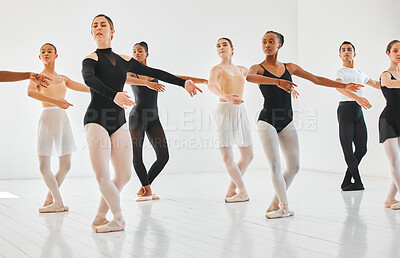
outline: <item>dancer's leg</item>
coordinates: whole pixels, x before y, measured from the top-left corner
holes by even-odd
[[[386,139],[384,143],[383,144],[385,151],[387,157],[391,168],[391,172],[393,183],[393,184],[390,188],[387,198],[385,202],[390,202],[394,200],[397,193],[400,188],[400,167],[399,146],[399,138],[389,138],[391,139]],[[394,190],[396,189],[397,191]]]
[[[238,166],[234,161],[234,157],[233,153],[232,146],[227,146],[229,147],[220,147],[220,152],[222,156],[226,169],[232,180],[235,184],[236,185],[238,190],[238,194],[248,195],[247,194],[246,189],[242,178],[242,174]]]
[[[243,177],[249,165],[253,159],[254,154],[253,153],[253,147],[254,146],[251,145],[244,147],[239,147],[239,150],[241,154],[241,157],[237,164],[238,167]],[[230,197],[236,194],[236,189],[237,187],[233,180],[230,180],[227,195],[226,197]]]
[[[67,154],[69,155],[66,155],[59,157],[59,169],[55,176],[58,186],[59,189],[60,187],[71,168],[71,154]],[[49,204],[53,203],[53,197],[51,193],[49,192],[48,192],[44,206],[51,205]]]
[[[54,200],[54,203],[46,207],[56,208],[60,208],[64,207],[61,196],[59,190],[57,181],[54,175],[51,171],[51,168],[50,163],[51,157],[49,156],[39,156],[39,159],[40,171],[47,186]]]

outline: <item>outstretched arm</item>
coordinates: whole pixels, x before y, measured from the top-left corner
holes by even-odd
[[[33,82],[31,81],[28,86],[28,90],[27,92],[28,96],[43,102],[45,102],[53,104],[63,109],[67,109],[69,107],[73,105],[69,103],[64,99],[56,99],[46,96],[38,91],[38,89],[37,85]]]
[[[391,78],[391,74],[389,72],[385,72],[381,74],[381,82],[382,86],[384,86],[388,88],[400,88],[400,80],[392,80]]]
[[[342,88],[337,88],[338,91],[342,94],[354,100],[362,107],[366,109],[368,109],[372,107],[372,106],[367,99],[359,96],[355,94],[354,93]],[[334,81],[341,82],[343,81],[339,78]]]
[[[314,75],[304,70],[299,66],[295,64],[291,63],[287,65],[288,69],[290,70],[291,74],[298,76],[302,78],[310,81],[317,85],[325,86],[328,87],[341,88],[346,89],[351,91],[355,91],[359,90],[360,87],[364,87],[362,85],[351,83],[346,84],[336,81],[331,80],[324,77]]]
[[[29,79],[40,86],[45,87],[49,86],[49,81],[51,81],[51,78],[49,78],[43,75],[34,73],[26,72],[16,72],[4,71],[0,71],[0,82],[11,82]]]
[[[65,82],[67,87],[73,90],[77,91],[90,93],[90,88],[87,86],[81,83],[74,81],[71,79],[65,76],[63,76]]]
[[[226,101],[232,104],[240,104],[244,102],[244,101],[240,99],[238,95],[232,94],[226,94],[222,89],[220,83],[222,79],[222,70],[218,67],[216,66],[212,68],[210,72],[210,76],[208,82],[208,88],[215,94]]]
[[[377,89],[381,89],[380,82],[378,81],[374,81],[376,80],[369,79],[366,83],[367,85],[372,86],[372,87]]]
[[[146,80],[140,79],[134,76],[134,74],[130,72],[128,72],[127,75],[126,84],[142,86],[145,86],[151,89],[155,90],[159,92],[164,92],[165,90],[165,86],[161,84],[155,82],[151,82]]]
[[[195,83],[202,84],[208,84],[208,80],[200,78],[185,76],[176,75],[178,76],[176,77],[186,80],[191,80]]]

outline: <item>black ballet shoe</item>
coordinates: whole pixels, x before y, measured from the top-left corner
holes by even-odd
[[[343,181],[341,185],[341,189],[343,190],[352,184],[350,180],[350,182],[347,182]]]
[[[347,187],[342,190],[345,191],[356,191],[363,190],[365,189],[363,185],[364,184],[359,184],[353,183],[351,184]]]

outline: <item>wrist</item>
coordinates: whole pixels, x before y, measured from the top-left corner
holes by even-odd
[[[277,79],[276,84],[277,86],[281,86],[280,79]]]

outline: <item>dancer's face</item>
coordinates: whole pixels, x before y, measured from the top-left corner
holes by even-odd
[[[267,56],[271,56],[277,54],[278,51],[281,47],[281,43],[280,45],[278,37],[276,34],[272,33],[268,33],[266,34],[265,34],[262,40],[262,47],[263,51]]]
[[[343,44],[340,49],[340,53],[339,55],[343,62],[344,61],[353,61],[353,60],[356,55],[353,48],[350,44]]]
[[[59,55],[55,53],[55,50],[53,46],[49,45],[45,44],[47,45],[43,45],[40,51],[39,59],[42,60],[43,63],[48,64],[55,61],[55,60],[58,56]]]
[[[135,45],[133,48],[133,58],[140,62],[144,62],[147,58],[148,57],[148,53],[143,46],[139,45]]]
[[[223,39],[219,39],[216,45],[217,51],[218,56],[222,58],[226,58],[232,56],[233,54],[234,49],[227,40]]]
[[[115,31],[113,28],[112,30],[108,21],[105,17],[98,17],[93,20],[93,22],[91,28],[91,33],[96,42],[104,42],[111,41],[113,35]]]
[[[389,53],[388,51],[387,53],[392,62],[399,64],[400,62],[400,43],[398,42],[394,44],[393,44]]]

